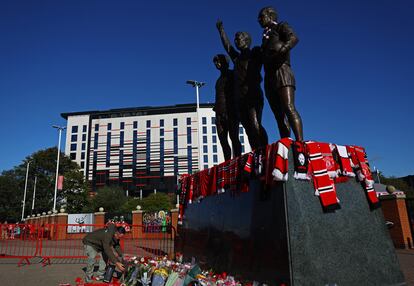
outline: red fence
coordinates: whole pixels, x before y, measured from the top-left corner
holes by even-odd
[[[39,238],[38,240],[39,230],[35,226],[23,224],[2,224],[1,227],[0,254],[0,258],[15,258],[19,259],[18,265],[20,266],[24,261],[28,264],[30,264],[29,259],[34,257],[39,254]]]
[[[16,258],[20,259],[18,263],[19,267],[24,260],[30,265],[30,258],[38,257],[41,258],[44,265],[51,263],[51,259],[86,259],[82,239],[87,233],[106,226],[101,225],[57,224],[47,224],[42,226],[28,225],[24,224],[20,225],[6,225],[1,225],[0,254],[0,258]],[[171,258],[174,257],[174,248],[175,230],[172,226],[165,227],[156,232],[149,235],[145,233],[142,225],[132,225],[129,230],[122,239],[120,243],[124,253],[129,255],[150,257],[167,255]]]

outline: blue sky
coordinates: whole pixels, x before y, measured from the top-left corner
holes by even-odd
[[[59,113],[66,112],[141,106],[153,106],[195,102],[194,90],[184,82],[191,79],[208,82],[201,90],[201,102],[214,101],[214,84],[219,74],[212,62],[212,56],[224,52],[214,23],[221,18],[231,39],[236,31],[246,31],[251,34],[255,45],[260,45],[262,30],[257,22],[257,14],[262,7],[271,5],[277,8],[280,20],[289,22],[301,40],[292,52],[292,65],[297,81],[296,105],[303,119],[305,139],[364,146],[373,165],[389,176],[401,176],[414,174],[413,115],[414,100],[412,95],[414,46],[412,18],[413,2],[408,0],[350,1],[232,1],[107,1],[103,0],[39,1],[22,1],[2,0],[0,4],[0,119],[2,123],[2,134],[0,142],[0,171],[9,169],[21,163],[24,157],[34,152],[57,144],[58,135],[52,124],[65,124]],[[266,102],[263,121],[271,140],[276,141],[279,137],[276,123]]]

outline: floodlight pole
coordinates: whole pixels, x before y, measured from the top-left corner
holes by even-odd
[[[56,207],[57,189],[58,185],[59,167],[60,153],[61,137],[62,131],[66,129],[66,127],[56,126],[58,125],[54,125],[51,127],[58,129],[59,133],[58,146],[57,158],[56,173],[55,185],[54,196],[53,211],[56,211]]]
[[[36,188],[37,180],[37,176],[35,176],[34,186],[33,195],[32,202],[32,206],[31,213],[33,214],[35,203]]]
[[[202,169],[202,159],[201,152],[202,148],[201,127],[202,127],[201,122],[200,106],[199,99],[199,88],[200,88],[205,85],[205,82],[200,82],[193,80],[189,80],[185,83],[192,85],[196,90],[196,108],[198,127],[198,140],[199,144],[198,149],[198,168],[200,172]]]
[[[30,161],[27,162],[26,173],[25,184],[24,193],[24,197],[22,203],[22,214],[21,221],[25,220],[24,219],[25,205],[27,189],[28,180],[28,176],[30,164]]]

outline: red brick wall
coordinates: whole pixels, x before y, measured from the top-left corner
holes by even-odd
[[[381,200],[383,213],[385,220],[393,222],[394,226],[390,230],[391,240],[392,238],[395,248],[413,248],[413,242],[411,233],[410,228],[408,215],[406,206],[404,198],[391,198],[387,199]]]

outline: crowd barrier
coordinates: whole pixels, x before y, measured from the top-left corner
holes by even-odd
[[[19,224],[1,224],[0,256],[0,258],[9,258],[18,259],[18,266],[25,262],[30,265],[30,258],[36,257],[39,253],[39,229],[33,225]]]
[[[87,233],[106,227],[105,225],[87,224],[45,224],[40,226],[36,225],[22,224],[18,225],[14,224],[2,224],[2,234],[0,242],[0,258],[12,258],[19,259],[18,263],[19,267],[23,262],[30,264],[30,258],[39,257],[44,265],[51,264],[51,259],[86,259],[82,240]],[[120,241],[121,248],[125,254],[136,256],[153,257],[166,255],[171,258],[175,257],[174,249],[175,229],[171,226],[163,226],[158,229],[154,229],[151,233],[146,232],[145,226],[140,225],[127,225],[127,232]]]

